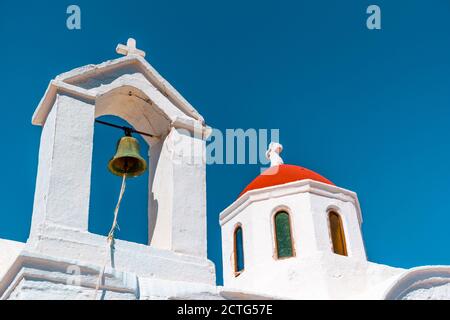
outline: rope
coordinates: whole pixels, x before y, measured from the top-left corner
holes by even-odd
[[[94,300],[97,300],[97,294],[101,284],[104,274],[108,260],[108,248],[111,253],[114,249],[114,233],[116,229],[120,229],[117,223],[118,214],[121,202],[125,191],[126,185],[126,179],[127,175],[123,173],[122,183],[117,204],[116,205],[114,213],[114,218],[113,223],[111,229],[108,234],[107,239],[107,247],[105,261],[101,271],[98,278],[94,294]]]

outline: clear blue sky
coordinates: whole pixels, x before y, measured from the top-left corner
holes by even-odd
[[[280,128],[280,139],[285,148],[283,155],[285,162],[304,166],[320,173],[340,186],[357,192],[362,206],[364,238],[369,259],[376,262],[402,267],[431,264],[450,264],[450,200],[450,2],[445,0],[425,1],[206,1],[75,1],[82,9],[82,31],[70,31],[65,27],[68,1],[0,1],[1,69],[1,96],[3,137],[0,164],[2,170],[0,225],[0,237],[26,241],[30,225],[41,128],[30,125],[31,117],[50,80],[58,74],[86,64],[97,63],[116,57],[114,46],[132,36],[137,39],[139,47],[147,52],[147,60],[200,111],[209,125],[218,128]],[[216,264],[219,284],[221,280],[220,234],[218,215],[260,171],[259,165],[216,165],[207,167],[208,233],[208,255]],[[121,134],[112,129],[96,126],[91,205],[91,232],[107,233],[121,180],[108,174],[105,167]],[[145,243],[147,237],[146,222],[146,176],[130,181],[119,219],[119,238]],[[382,31],[370,31],[365,27],[366,7],[377,3],[382,9]]]

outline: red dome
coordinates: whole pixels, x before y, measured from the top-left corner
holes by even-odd
[[[331,181],[320,175],[308,169],[299,166],[283,164],[282,165],[271,167],[263,172],[263,173],[254,179],[241,193],[239,197],[251,190],[259,189],[271,186],[279,185],[291,182],[302,180],[309,179],[328,184],[335,185]]]

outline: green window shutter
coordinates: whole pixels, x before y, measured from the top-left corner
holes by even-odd
[[[276,244],[277,248],[277,257],[279,258],[292,257],[293,255],[292,239],[291,234],[290,221],[288,213],[284,212],[280,212],[275,215]]]

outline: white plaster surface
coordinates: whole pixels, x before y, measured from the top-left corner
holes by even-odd
[[[400,298],[403,300],[448,300],[450,296],[450,283],[445,283],[445,284],[415,289],[408,292]]]
[[[8,271],[23,249],[25,244],[21,242],[13,241],[4,239],[0,239],[0,281],[6,273]]]
[[[422,266],[407,270],[397,277],[383,293],[383,297],[386,299],[395,300],[399,299],[406,300],[415,300],[413,299],[427,300],[431,299],[436,300],[450,299],[450,266]]]

